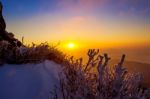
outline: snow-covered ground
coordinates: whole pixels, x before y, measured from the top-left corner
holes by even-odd
[[[38,64],[33,64],[15,65],[9,65],[7,64],[1,67],[0,68],[0,99],[51,99],[51,97],[50,90],[51,92],[54,88],[54,84],[55,85],[59,83],[58,78],[58,72],[59,74],[61,66],[51,61],[45,61],[45,62]]]

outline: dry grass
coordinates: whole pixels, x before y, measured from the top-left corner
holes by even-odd
[[[65,56],[66,55],[62,53],[62,52],[58,50],[56,46],[51,46],[47,43],[42,43],[38,45],[34,44],[26,46],[17,47],[17,46],[15,47],[11,45],[7,42],[3,41],[4,42],[0,42],[0,59],[1,63],[6,63],[17,64],[30,63],[34,63],[41,62],[45,60],[52,60],[56,62],[57,63],[62,63]]]

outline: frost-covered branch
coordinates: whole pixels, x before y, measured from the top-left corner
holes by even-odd
[[[122,55],[120,62],[118,62],[118,64],[114,66],[109,66],[109,62],[110,58],[107,54],[101,55],[99,54],[99,50],[91,49],[93,50],[89,50],[87,54],[89,58],[87,63],[85,66],[82,60],[83,59],[74,60],[72,56],[67,62],[63,64],[63,70],[60,77],[60,82],[61,90],[59,90],[63,97],[63,99],[149,99],[146,97],[149,97],[148,92],[150,91],[146,90],[143,90],[141,86],[142,77],[140,74],[134,73],[129,73],[126,68],[122,67],[125,60],[125,55]]]

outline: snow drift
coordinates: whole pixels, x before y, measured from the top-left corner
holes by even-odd
[[[55,88],[53,87],[59,83],[58,76],[59,71],[61,70],[59,65],[51,61],[44,61],[44,62],[37,64],[32,64],[14,65],[10,64],[12,65],[7,64],[2,67],[0,67],[0,99],[51,99],[51,95],[50,92]]]

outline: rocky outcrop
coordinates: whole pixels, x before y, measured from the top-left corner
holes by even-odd
[[[19,40],[15,38],[13,33],[10,33],[6,31],[6,24],[2,14],[3,12],[3,6],[1,2],[0,3],[0,41],[4,40],[9,42],[11,45],[15,46],[19,46],[19,48],[22,44]]]

